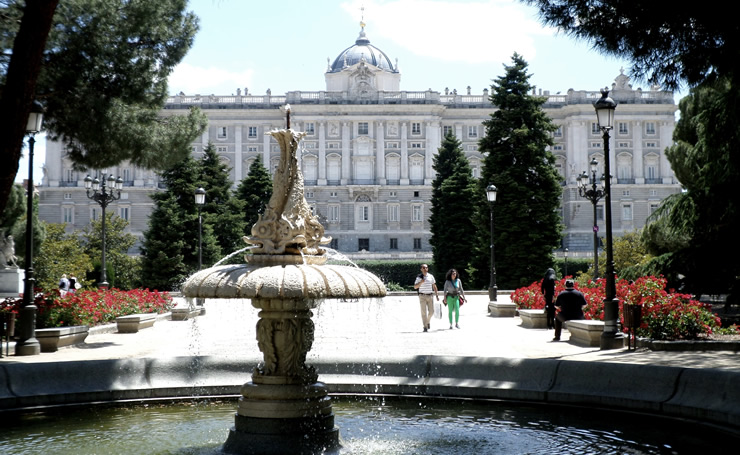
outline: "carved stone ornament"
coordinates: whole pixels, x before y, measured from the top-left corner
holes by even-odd
[[[13,268],[17,269],[18,267],[16,260],[15,250],[13,236],[9,234],[6,238],[3,232],[0,232],[0,268],[4,269]]]
[[[312,213],[304,195],[304,181],[298,165],[297,154],[299,141],[305,136],[306,132],[297,132],[290,129],[282,129],[269,132],[280,145],[281,157],[273,182],[273,192],[267,207],[252,228],[250,236],[243,237],[244,241],[257,247],[251,249],[252,255],[325,255],[325,250],[319,245],[328,244],[332,239],[324,237],[324,228]]]

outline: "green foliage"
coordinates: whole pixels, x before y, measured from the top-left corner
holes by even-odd
[[[463,152],[460,141],[450,132],[444,139],[434,160],[435,179],[432,183],[432,205],[430,219],[430,229],[432,234],[431,241],[435,268],[443,274],[452,267],[457,269],[463,281],[467,281],[466,269],[475,238],[475,226],[468,222],[475,208],[468,203],[475,198],[476,183],[472,176],[470,165]]]
[[[19,185],[15,185],[12,194],[12,199],[16,200],[21,199],[20,204],[22,213],[13,226],[11,231],[7,231],[6,234],[12,234],[14,239],[16,255],[20,264],[25,262],[26,240],[26,227],[27,221],[26,212],[27,202],[25,190]],[[46,236],[45,226],[38,217],[38,197],[33,197],[33,218],[32,226],[33,244],[33,252],[34,256],[39,254],[40,248]],[[9,217],[14,216],[9,213]],[[16,214],[18,208],[16,205]]]
[[[129,225],[128,221],[108,212],[106,216],[106,276],[110,286],[122,289],[132,289],[140,286],[140,259],[126,254],[136,243],[137,237],[126,230]],[[97,280],[100,275],[102,248],[102,217],[96,220],[92,220],[90,224],[84,228],[81,235],[85,242],[85,250],[88,256],[94,259],[95,270],[89,278]]]
[[[101,168],[113,166],[125,160],[144,168],[166,168],[189,154],[192,141],[202,132],[208,121],[199,110],[191,110],[187,116],[159,115],[167,95],[167,77],[191,47],[197,28],[197,18],[186,10],[187,0],[165,0],[153,2],[116,0],[70,0],[60,3],[57,9],[54,26],[49,36],[42,70],[37,91],[45,103],[46,110],[44,126],[52,139],[61,139],[65,144],[69,159],[83,167]]]
[[[83,285],[88,284],[82,278],[89,272],[93,270],[93,264],[90,256],[86,253],[85,248],[76,233],[66,233],[64,224],[44,223],[46,237],[39,250],[39,254],[34,255],[35,287],[48,291],[57,290],[59,280],[62,274],[75,275]]]
[[[25,192],[22,186],[14,183],[7,204],[4,210],[0,211],[0,238],[4,238],[4,235],[13,234],[16,226],[20,224],[20,220],[24,215],[26,211],[26,197]]]
[[[245,202],[243,213],[247,234],[251,233],[251,228],[258,220],[259,215],[263,213],[266,206],[272,195],[272,180],[270,174],[263,164],[261,156],[259,154],[253,163],[250,166],[249,171],[246,177],[240,183],[236,192],[236,197]]]
[[[485,188],[493,183],[498,189],[497,200],[494,204],[494,243],[498,288],[512,289],[537,279],[553,264],[552,251],[560,245],[562,225],[558,210],[561,194],[560,177],[554,166],[555,159],[548,149],[552,144],[550,133],[557,128],[542,110],[545,98],[530,95],[532,89],[527,72],[527,63],[518,55],[514,53],[512,66],[505,66],[506,74],[493,82],[491,100],[498,109],[484,123],[486,133],[479,143],[479,151],[486,156],[476,196],[472,201],[477,207],[477,213],[473,220],[478,233],[470,265],[474,286],[481,287],[488,283],[490,270],[490,206],[485,197]]]
[[[230,169],[219,159],[214,145],[210,144],[204,149],[204,153],[199,162],[199,179],[198,184],[206,190],[206,199],[202,210],[204,223],[219,227],[213,232],[223,254],[227,254],[242,248],[245,246],[242,238],[246,233],[243,215],[245,203],[232,195],[231,186]]]
[[[540,16],[545,24],[593,45],[599,52],[631,60],[631,76],[674,89],[686,82],[692,87],[718,75],[738,74],[738,39],[737,26],[722,13],[709,12],[704,8],[686,8],[674,9],[666,13],[666,3],[647,0],[632,0],[627,7],[622,0],[523,0],[528,4],[540,8]]]
[[[422,262],[416,261],[393,261],[371,260],[361,260],[356,262],[358,266],[369,271],[377,276],[387,285],[393,282],[394,290],[413,290],[413,284],[416,277],[420,272]],[[439,272],[432,270],[431,263],[429,272],[439,281],[443,276],[445,272]]]
[[[717,252],[721,251],[726,257],[735,258],[740,254],[740,199],[737,189],[740,184],[740,157],[736,151],[740,138],[740,93],[728,78],[721,78],[712,83],[706,83],[692,90],[690,95],[681,100],[679,107],[681,114],[674,133],[674,144],[666,150],[666,155],[685,191],[668,198],[652,216],[643,237],[651,253],[659,257],[669,255],[659,260],[662,265],[671,268],[661,271],[668,276],[685,275],[686,290],[696,294],[708,293],[717,294],[729,291],[737,298],[740,293],[740,262],[733,260],[726,261],[721,267],[714,268],[706,266],[715,262]]]

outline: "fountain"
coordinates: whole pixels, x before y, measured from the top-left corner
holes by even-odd
[[[281,152],[279,165],[273,180],[273,194],[264,212],[252,228],[250,236],[243,238],[251,247],[245,257],[247,264],[216,266],[195,273],[183,284],[182,293],[187,298],[248,298],[258,310],[257,341],[264,360],[253,370],[252,380],[242,386],[235,422],[223,447],[224,452],[257,454],[280,453],[317,453],[338,448],[339,438],[326,385],[318,381],[318,375],[313,367],[306,365],[306,356],[314,340],[313,310],[321,299],[383,297],[386,293],[385,287],[378,277],[360,268],[337,265],[326,265],[326,251],[320,246],[331,242],[324,235],[324,228],[312,213],[305,199],[303,179],[296,157],[299,142],[306,134],[290,129],[290,106],[286,105],[287,128],[268,132],[279,144]]]

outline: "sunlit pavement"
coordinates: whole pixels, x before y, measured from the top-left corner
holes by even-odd
[[[538,358],[662,365],[695,368],[720,368],[740,371],[740,354],[728,351],[682,352],[616,349],[603,351],[596,347],[584,347],[569,343],[567,330],[559,342],[552,342],[553,330],[522,328],[520,318],[491,318],[487,313],[488,295],[471,295],[460,311],[459,329],[451,329],[445,306],[442,319],[433,319],[430,332],[423,333],[418,298],[412,295],[353,301],[327,300],[314,310],[315,340],[307,360],[322,358],[360,359],[369,362],[400,355],[440,355],[520,359]],[[56,362],[81,360],[194,356],[246,356],[261,359],[256,340],[257,310],[246,300],[206,300],[206,314],[184,321],[158,320],[154,326],[132,334],[124,334],[97,328],[92,331],[83,345],[61,348],[58,352],[29,356],[2,357],[1,362]],[[508,302],[508,295],[499,295],[499,302]]]

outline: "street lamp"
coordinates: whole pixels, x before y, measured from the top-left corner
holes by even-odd
[[[496,270],[495,266],[494,243],[494,204],[496,200],[497,192],[497,188],[491,183],[486,189],[486,196],[490,206],[490,271],[489,294],[489,301],[496,303],[497,299]]]
[[[43,118],[43,108],[38,101],[33,101],[26,126],[26,133],[30,135],[28,140],[29,148],[28,162],[29,164],[27,184],[27,205],[25,243],[25,273],[23,298],[19,324],[19,339],[16,344],[15,353],[20,356],[27,355],[40,355],[40,344],[35,335],[35,321],[37,308],[35,304],[35,281],[33,265],[33,195],[34,191],[33,174],[33,167],[35,136],[41,129]]]
[[[578,178],[578,185],[579,195],[591,201],[593,205],[593,226],[594,270],[594,281],[598,278],[599,274],[598,265],[598,235],[597,212],[597,207],[598,201],[604,197],[606,193],[603,188],[598,188],[596,174],[598,167],[598,161],[594,158],[590,161],[591,176],[589,182],[589,175],[584,171]],[[606,148],[608,155],[608,144]],[[602,180],[602,187],[605,181]]]
[[[92,178],[88,175],[84,180],[87,197],[100,205],[102,209],[101,244],[102,255],[101,256],[101,268],[100,281],[97,286],[101,289],[106,289],[110,286],[107,281],[106,262],[106,208],[110,202],[120,199],[123,185],[123,181],[120,177],[116,179],[112,174],[107,177],[107,186],[105,177],[102,181],[97,178]]]
[[[601,337],[600,344],[600,349],[613,349],[623,346],[622,335],[617,333],[618,307],[618,301],[616,297],[616,288],[613,255],[612,234],[611,199],[609,143],[609,131],[613,128],[614,120],[614,113],[617,105],[608,95],[608,90],[601,90],[601,98],[594,103],[599,126],[603,133],[605,160],[604,174],[606,177],[604,181],[605,212],[606,222],[606,284],[604,304],[604,330]]]
[[[198,270],[202,270],[202,222],[201,209],[205,202],[206,192],[202,187],[197,188],[194,193],[195,199],[195,203],[198,209],[198,228],[199,226],[198,235]]]
[[[564,277],[567,277],[568,275],[568,255],[569,251],[567,247],[564,250],[564,263],[565,263],[564,267],[565,271],[564,273]]]

